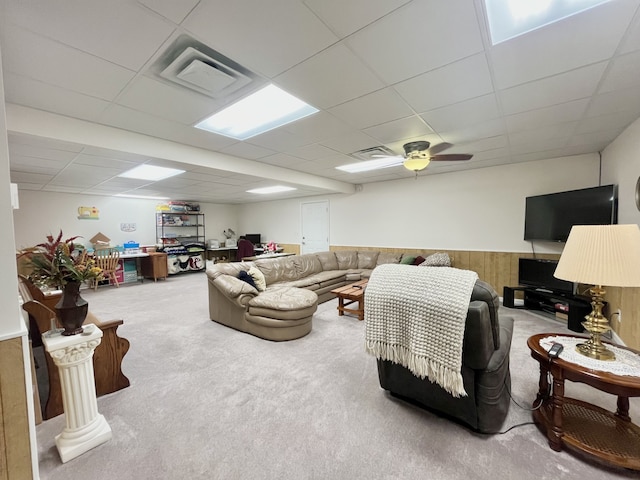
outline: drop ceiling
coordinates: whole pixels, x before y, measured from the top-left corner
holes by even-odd
[[[473,153],[472,161],[432,164],[422,175],[599,152],[640,116],[640,0],[616,0],[492,47],[482,1],[370,0],[283,0],[279,2],[204,0],[121,0],[117,2],[48,0],[31,1],[1,0],[0,5],[0,43],[7,110],[11,178],[20,189],[102,195],[127,194],[162,196],[216,203],[236,203],[354,191],[356,184],[401,179],[412,181],[414,175],[400,166],[356,175],[336,170],[336,166],[357,161],[349,153],[382,146],[400,155],[404,143],[417,140],[455,144],[445,153]],[[193,125],[246,93],[271,82],[321,110],[316,114],[242,142],[196,129]],[[231,62],[241,81],[225,95],[209,95],[188,86],[189,81],[199,84],[208,73],[196,62],[180,83],[166,79],[159,67],[173,47],[186,40]],[[121,178],[117,175],[141,163],[182,168],[186,174],[155,183]],[[267,197],[248,194],[247,190],[276,184],[292,185],[298,190]],[[215,75],[217,88],[229,88],[228,71]]]

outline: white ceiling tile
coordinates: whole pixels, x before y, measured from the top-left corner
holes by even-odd
[[[314,160],[334,154],[335,154],[335,151],[323,145],[319,144],[313,144],[301,147],[295,148],[287,152],[290,155],[307,160]]]
[[[68,116],[88,120],[95,121],[110,104],[106,101],[20,76],[5,72],[4,78],[5,84],[5,98],[7,102],[34,108],[41,110],[59,113]]]
[[[236,140],[177,123],[132,109],[113,104],[100,116],[100,123],[177,142],[208,149],[218,150],[236,142]]]
[[[56,139],[20,133],[8,132],[8,139],[10,143],[10,149],[12,145],[21,145],[43,150],[60,150],[70,152],[79,152],[83,150],[83,146],[77,144]],[[55,157],[45,157],[48,158],[57,158]]]
[[[639,118],[638,112],[634,110],[622,110],[610,114],[586,118],[579,122],[576,130],[576,134],[596,132],[609,129],[623,129]]]
[[[297,136],[307,144],[317,143],[329,138],[346,134],[355,130],[341,120],[326,112],[321,111],[312,115],[286,125],[282,128]]]
[[[398,119],[406,117],[414,113],[404,100],[400,97],[396,91],[390,88],[386,88],[363,96],[336,106],[329,109],[329,112],[355,127],[361,129]]]
[[[220,150],[224,153],[242,158],[254,160],[269,156],[276,153],[272,150],[255,145],[245,142],[239,142]]]
[[[359,55],[387,84],[393,84],[480,52],[484,49],[481,38],[473,0],[458,0],[449,2],[415,1],[391,13],[373,24],[362,29],[346,40],[351,49]]]
[[[349,154],[359,150],[380,145],[380,142],[370,136],[360,132],[354,132],[356,133],[351,133],[341,136],[331,138],[322,142],[321,144],[335,152],[339,152],[343,154]]]
[[[523,130],[538,128],[551,123],[557,123],[575,121],[581,118],[585,112],[590,99],[586,98],[582,99],[525,112],[506,116],[505,120],[508,132],[515,132]]]
[[[214,113],[219,108],[219,103],[212,99],[182,87],[165,84],[144,76],[139,76],[117,100],[117,104],[190,126],[192,126],[204,118]]]
[[[41,190],[44,186],[44,184],[40,184],[23,182],[17,182],[18,187],[18,191],[24,190],[33,191],[37,191]]]
[[[338,35],[342,38],[381,18],[395,9],[409,2],[411,0],[351,0],[347,2],[340,0],[304,0],[304,3],[313,11]]]
[[[40,190],[45,191],[63,193],[84,193],[85,188],[81,186],[76,187],[72,186],[52,185],[46,185]]]
[[[163,16],[173,22],[177,24],[181,23],[187,15],[199,2],[199,0],[182,0],[178,1],[172,0],[137,0],[138,2]]]
[[[40,159],[44,165],[44,163],[49,163],[49,161],[57,161],[61,164],[65,164],[73,160],[77,156],[78,152],[69,151],[56,148],[52,146],[47,147],[38,145],[31,145],[11,142],[9,145],[9,154],[12,160],[18,156],[26,158],[32,157],[37,160]]]
[[[44,174],[40,173],[18,172],[11,171],[11,182],[17,183],[46,184],[54,178],[53,175]]]
[[[164,20],[135,3],[119,2],[115,5],[101,0],[86,0],[79,2],[70,2],[66,0],[51,0],[42,2],[12,2],[7,9],[7,20],[22,27],[130,69],[136,71],[155,53],[158,47],[171,33],[174,27]]]
[[[435,131],[445,131],[450,130],[458,126],[462,127],[497,118],[499,114],[496,98],[494,94],[490,94],[464,101],[426,112],[420,115],[431,128]]]
[[[384,85],[353,53],[342,44],[338,44],[297,65],[276,78],[276,83],[285,90],[317,108],[328,108],[353,99],[384,87]]]
[[[11,172],[16,172],[42,174],[49,176],[54,176],[66,165],[56,161],[39,159],[30,157],[21,157],[13,156],[11,159]]]
[[[631,110],[637,112],[640,116],[640,87],[635,87],[627,89],[614,91],[596,95],[592,100],[587,111],[587,116],[591,117],[609,114],[627,110]]]
[[[51,180],[50,184],[54,185],[75,186],[73,185],[84,186],[90,186],[107,180],[121,172],[116,168],[101,168],[93,166],[72,164],[73,165],[60,172],[56,177]]]
[[[599,93],[605,93],[610,91],[623,89],[640,86],[640,50],[621,56],[619,56],[613,59],[600,87]]]
[[[640,7],[636,1],[629,1],[629,3],[634,3],[637,8],[633,23],[629,27],[624,40],[621,46],[619,53],[621,54],[628,53],[640,49],[640,16],[636,14],[640,9]]]
[[[455,145],[486,138],[496,137],[507,134],[503,122],[501,118],[484,122],[471,126],[457,129],[446,132],[438,132],[444,141]]]
[[[287,151],[305,144],[306,142],[281,127],[251,138],[245,142],[275,151]]]
[[[275,154],[262,159],[260,162],[287,168],[291,168],[295,170],[299,170],[303,166],[309,162],[300,158],[284,154]]]
[[[384,144],[433,133],[431,129],[417,116],[413,116],[397,120],[365,129],[364,132]]]
[[[338,40],[336,36],[309,10],[297,0],[282,0],[278,2],[258,2],[247,0],[237,0],[230,2],[223,0],[211,0],[199,4],[183,23],[183,26],[217,50],[242,65],[259,73],[271,78],[288,69],[324,49]]]
[[[507,135],[496,135],[498,136],[484,138],[477,140],[462,143],[458,143],[451,148],[442,153],[470,153],[476,156],[481,152],[490,151],[495,151],[507,147]]]
[[[2,36],[2,41],[18,42],[24,49],[7,49],[3,57],[3,70],[7,73],[12,73],[77,92],[106,100],[113,100],[125,86],[134,77],[134,72],[71,47],[50,40],[18,27],[8,28]],[[24,54],[25,50],[29,51],[28,55]]]
[[[572,135],[576,128],[578,122],[569,122],[565,123],[556,123],[539,128],[521,131],[509,134],[509,144],[513,146],[530,143],[538,142],[546,142],[548,140],[562,138],[566,138]]]
[[[419,113],[426,112],[447,105],[489,94],[493,91],[492,83],[485,55],[478,54],[397,84],[393,86],[415,111]]]
[[[609,2],[499,44],[493,47],[490,52],[493,68],[494,77],[497,89],[503,89],[577,68],[610,58],[614,53],[627,27],[635,9],[632,2]],[[606,34],[600,33],[604,29]]]
[[[563,138],[548,139],[544,141],[545,149],[542,153],[540,150],[540,141],[534,140],[527,143],[522,143],[510,146],[511,155],[515,156],[529,154],[542,154],[542,156],[536,158],[549,158],[552,156],[547,152],[553,149],[564,147],[568,144],[568,137],[561,137]]]
[[[602,149],[616,138],[623,131],[619,127],[614,129],[601,130],[596,132],[582,133],[574,135],[571,137],[567,145],[572,146],[584,144],[587,145],[599,144]]]
[[[539,80],[501,91],[499,95],[504,113],[508,115],[525,111],[532,110],[586,97],[593,95],[606,67],[606,63],[602,62],[565,73]]]
[[[106,157],[87,154],[83,153],[78,155],[73,164],[101,167],[107,167],[115,169],[119,171],[126,171],[139,165],[139,162],[134,162]]]

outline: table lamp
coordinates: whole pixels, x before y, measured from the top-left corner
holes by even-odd
[[[608,321],[602,312],[605,289],[601,286],[622,287],[640,287],[640,228],[635,224],[629,225],[576,225],[572,228],[554,274],[556,278],[594,286],[589,291],[592,298],[591,304],[593,309],[582,324],[590,336],[589,341],[576,345],[576,350],[585,356],[599,360],[615,360],[615,355],[601,343],[601,335],[611,329]]]

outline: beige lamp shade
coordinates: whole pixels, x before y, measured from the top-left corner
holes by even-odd
[[[640,228],[635,224],[628,225],[579,225],[573,226],[554,274],[556,278],[574,282],[600,286],[625,287],[640,287]]]

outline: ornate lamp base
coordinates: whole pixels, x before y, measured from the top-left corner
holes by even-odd
[[[583,327],[589,332],[590,338],[587,342],[577,345],[575,350],[583,355],[597,360],[610,361],[615,360],[615,354],[604,346],[601,340],[601,335],[611,330],[608,320],[602,313],[603,304],[603,297],[606,292],[601,286],[595,286],[590,289],[592,300],[591,304],[593,308],[592,312],[585,317],[586,321],[582,323]]]

